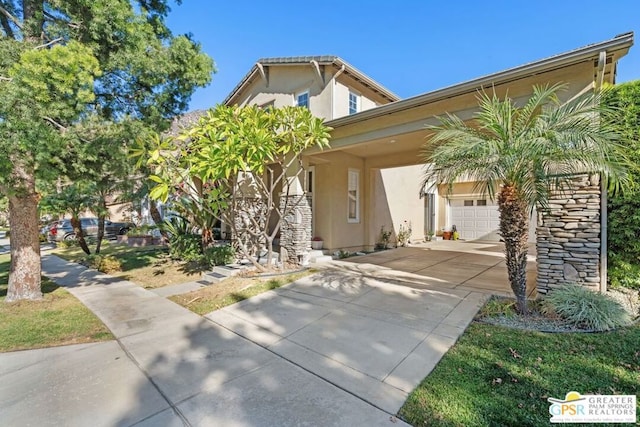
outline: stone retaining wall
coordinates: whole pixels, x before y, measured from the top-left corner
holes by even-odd
[[[601,229],[601,193],[599,175],[582,175],[573,179],[571,185],[563,190],[553,192],[549,201],[549,209],[545,211],[540,210],[541,222],[537,229],[537,291],[543,295],[555,288],[571,283],[576,283],[596,289],[600,283]]]

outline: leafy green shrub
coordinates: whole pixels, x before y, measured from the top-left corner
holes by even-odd
[[[62,249],[80,246],[77,239],[71,239],[69,240],[65,240],[57,242],[56,245],[59,248],[64,248]]]
[[[389,247],[390,242],[392,233],[393,232],[389,230],[385,230],[384,224],[381,228],[380,233],[379,242],[376,243],[376,249],[388,249]]]
[[[221,265],[225,265],[233,262],[236,256],[235,251],[232,246],[228,245],[212,247],[206,249],[204,257],[207,263],[212,266]]]
[[[608,277],[609,284],[613,288],[622,287],[634,289],[640,289],[640,261],[634,262],[630,262],[619,256],[612,254],[609,260]]]
[[[640,232],[640,168],[629,168],[631,185],[625,191],[612,194],[608,201],[608,220],[609,282],[612,287],[622,286],[640,289],[640,240],[638,236]],[[605,114],[609,120],[617,125],[625,147],[625,155],[630,164],[636,165],[640,164],[640,80],[617,85],[604,93],[603,102],[612,109]]]
[[[120,260],[115,257],[111,255],[90,255],[88,258],[88,266],[97,270],[108,274],[110,273],[122,271],[122,264]]]
[[[165,219],[163,223],[158,227],[163,231],[167,232],[170,237],[192,234],[197,234],[194,226],[184,217],[176,215],[168,219]]]
[[[552,291],[543,300],[541,311],[548,315],[557,315],[576,327],[600,331],[612,329],[630,324],[631,316],[618,302],[607,296],[590,290],[582,286],[576,285],[568,285]]]
[[[353,255],[348,251],[346,251],[341,249],[337,251],[332,254],[339,259],[344,259],[348,258]]]
[[[146,237],[152,235],[152,231],[156,229],[157,227],[150,225],[140,225],[142,226],[138,226],[131,229],[127,232],[127,236],[132,237]]]
[[[202,259],[203,255],[201,241],[201,236],[197,234],[181,234],[172,236],[169,241],[170,245],[169,253],[172,258],[182,260],[187,262],[198,261]]]

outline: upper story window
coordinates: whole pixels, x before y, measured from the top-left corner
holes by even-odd
[[[352,91],[349,91],[349,115],[354,114],[360,111],[360,95]]]
[[[296,105],[302,107],[309,108],[309,93],[308,91],[304,91],[297,94],[296,95]]]

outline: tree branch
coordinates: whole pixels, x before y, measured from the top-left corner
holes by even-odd
[[[65,132],[67,131],[67,128],[60,124],[58,122],[51,118],[47,116],[42,116],[42,118],[62,131]]]
[[[22,25],[18,19],[11,14],[8,10],[1,6],[0,7],[0,12],[10,20],[21,30],[23,29]]]
[[[69,27],[74,29],[78,29],[81,28],[81,25],[73,22],[67,21],[59,17],[57,17],[51,14],[46,11],[43,11],[44,16],[51,20],[64,23],[65,24]]]
[[[15,35],[9,21],[5,15],[0,15],[0,24],[4,30],[7,37],[14,39],[15,39]]]
[[[47,47],[51,45],[59,42],[63,40],[63,39],[64,38],[60,37],[43,44],[36,47],[35,48],[35,49],[39,49]]]

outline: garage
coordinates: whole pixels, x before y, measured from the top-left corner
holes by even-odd
[[[450,199],[450,205],[451,219],[450,224],[456,226],[462,240],[475,240],[500,241],[499,228],[499,213],[497,203],[491,201],[487,199],[468,199]],[[528,241],[532,243],[536,242],[536,230],[537,214],[535,208],[530,220],[529,237]]]
[[[467,240],[482,240],[499,241],[500,237],[497,233],[499,226],[499,214],[498,207],[494,202],[484,199],[453,199],[450,201],[451,211],[451,224],[455,225],[460,235],[460,239]]]

